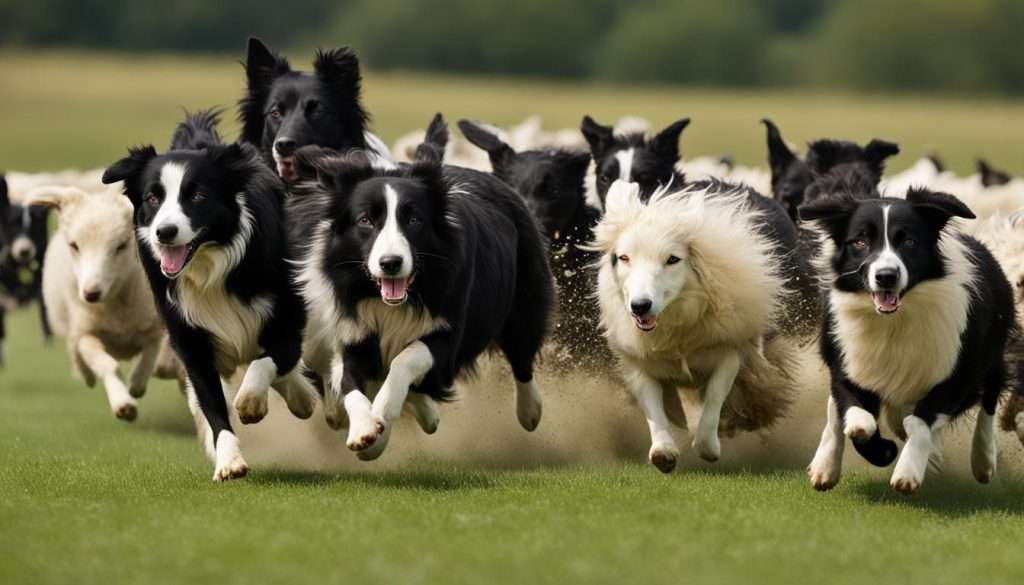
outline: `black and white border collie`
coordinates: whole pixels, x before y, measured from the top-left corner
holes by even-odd
[[[298,281],[310,313],[311,334],[328,336],[335,351],[327,400],[343,402],[349,421],[347,446],[365,460],[382,454],[392,428],[407,401],[420,425],[429,433],[437,427],[437,416],[430,401],[448,400],[456,376],[471,369],[478,356],[493,345],[503,350],[516,380],[516,411],[523,428],[535,430],[541,416],[541,397],[534,379],[534,362],[542,344],[554,300],[553,287],[542,238],[522,199],[508,186],[491,175],[462,168],[442,166],[438,149],[420,149],[422,159],[400,169],[376,170],[361,153],[330,157],[318,149],[301,149],[296,158],[302,177],[287,205],[292,245],[304,248]]]
[[[239,102],[239,118],[243,125],[240,139],[259,147],[266,160],[285,181],[292,182],[296,178],[293,161],[294,150],[307,145],[316,145],[338,151],[361,148],[372,153],[376,164],[391,166],[390,153],[381,140],[367,130],[368,116],[361,104],[361,78],[359,62],[354,51],[348,47],[316,52],[313,74],[291,69],[288,60],[274,53],[258,38],[249,38],[245,65],[247,80],[246,94]]]
[[[1007,378],[1006,346],[1016,326],[1012,289],[996,260],[982,244],[949,228],[951,218],[974,218],[973,213],[954,196],[922,190],[911,190],[905,199],[861,198],[848,192],[803,205],[800,210],[802,219],[816,221],[830,241],[828,270],[831,281],[822,328],[821,353],[831,372],[831,395],[820,445],[808,470],[813,488],[827,491],[839,481],[845,438],[849,436],[858,452],[874,465],[887,466],[898,456],[895,443],[881,436],[877,419],[884,406],[890,427],[907,439],[891,479],[892,488],[908,494],[919,490],[929,465],[942,468],[942,429],[980,402],[971,458],[973,473],[979,482],[988,483],[996,471],[995,410]]]
[[[641,197],[644,202],[660,187],[674,186],[681,187],[685,178],[674,167],[680,161],[679,141],[681,133],[691,123],[688,117],[674,122],[650,139],[642,133],[620,135],[615,133],[613,127],[599,124],[589,116],[584,116],[581,125],[581,130],[590,147],[596,167],[596,182],[598,195],[603,208],[609,187],[617,180],[640,184]]]
[[[233,404],[242,423],[256,423],[267,414],[267,394],[270,386],[282,394],[295,417],[308,418],[315,408],[316,392],[302,374],[300,360],[305,313],[302,301],[292,284],[283,214],[284,184],[261,162],[258,150],[247,144],[211,145],[195,150],[198,140],[186,140],[165,154],[158,154],[152,146],[131,149],[129,156],[113,164],[102,176],[105,183],[124,181],[124,191],[133,203],[141,259],[161,313],[166,322],[172,346],[186,368],[189,388],[210,427],[204,443],[215,464],[214,481],[244,476],[248,469],[232,429],[222,381],[231,379],[241,367],[246,369]],[[217,117],[190,116],[184,124],[201,126]],[[216,136],[202,127],[186,135],[194,138]]]
[[[482,125],[463,119],[458,125],[467,140],[488,153],[494,174],[519,192],[537,221],[549,245],[549,260],[558,290],[558,317],[550,337],[560,349],[556,355],[561,366],[574,368],[607,369],[613,364],[613,357],[600,330],[600,309],[594,294],[597,272],[595,267],[600,255],[587,247],[593,240],[595,226],[600,218],[600,211],[587,203],[585,181],[591,158],[589,153],[555,149],[516,151],[495,134]]]
[[[6,311],[11,308],[23,306],[33,300],[38,302],[41,327],[44,339],[48,340],[52,337],[42,293],[42,261],[48,245],[48,209],[14,204],[9,199],[6,179],[0,174],[0,366],[4,365],[4,347],[6,336]]]

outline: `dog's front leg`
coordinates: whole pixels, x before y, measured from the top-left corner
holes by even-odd
[[[156,368],[157,359],[160,354],[161,348],[161,338],[156,339],[146,343],[143,347],[140,357],[134,366],[129,376],[129,391],[132,397],[139,398],[145,394],[147,383],[152,376]]]
[[[741,364],[741,360],[738,350],[726,350],[707,383],[703,403],[703,408],[698,426],[695,433],[692,445],[702,459],[713,462],[718,460],[720,456],[720,443],[718,435],[721,412],[723,405],[731,392]]]
[[[107,353],[102,343],[97,337],[90,335],[84,335],[78,339],[76,350],[86,368],[93,373],[103,382],[111,409],[116,417],[122,420],[133,421],[137,415],[137,405],[119,374],[117,361]]]
[[[819,445],[807,470],[813,488],[822,492],[831,489],[840,481],[843,456],[846,438],[843,431],[842,421],[834,398],[830,394],[827,406],[827,420]]]
[[[439,345],[437,335],[431,339],[432,344],[431,348],[423,341],[415,341],[397,355],[391,363],[384,383],[373,402],[373,414],[386,429],[400,416],[411,385],[420,382],[433,366],[435,362],[434,347]]]
[[[649,454],[649,462],[664,473],[671,473],[676,466],[679,456],[679,451],[671,434],[670,423],[664,408],[663,388],[660,382],[639,371],[626,366],[626,383],[631,393],[637,401],[648,423],[652,444]]]

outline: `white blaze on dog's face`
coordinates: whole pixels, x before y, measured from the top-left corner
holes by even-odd
[[[385,208],[383,220],[372,246],[367,263],[371,275],[379,282],[382,300],[388,304],[400,304],[405,301],[408,293],[408,287],[411,283],[414,264],[411,244],[403,231],[402,221],[399,216],[400,206],[400,195],[391,184],[384,184],[383,189]]]
[[[638,328],[644,332],[656,329],[658,316],[664,309],[675,301],[696,276],[691,266],[688,247],[644,232],[641,225],[626,230],[617,241],[611,262],[622,293],[625,307],[631,314]]]
[[[165,276],[173,278],[181,273],[194,251],[193,243],[197,235],[190,218],[185,212],[182,203],[184,178],[187,172],[187,165],[179,162],[166,162],[160,170],[158,183],[145,195],[144,202],[151,207],[157,206],[157,210],[148,226],[146,238],[154,252],[160,260],[161,269]]]

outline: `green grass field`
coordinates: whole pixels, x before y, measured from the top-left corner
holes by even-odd
[[[252,472],[248,478],[222,485],[210,481],[212,469],[196,445],[182,398],[172,384],[152,382],[133,425],[113,420],[101,391],[71,380],[61,343],[43,346],[33,310],[13,316],[7,368],[0,371],[0,583],[364,582],[369,583],[803,583],[1024,583],[1024,451],[1016,440],[1001,440],[1000,476],[992,486],[977,486],[963,470],[968,448],[962,427],[947,445],[951,470],[927,481],[921,494],[906,499],[889,491],[886,470],[870,470],[849,451],[844,481],[828,495],[811,491],[803,473],[822,423],[824,388],[811,381],[792,417],[770,436],[725,441],[720,465],[703,464],[686,454],[676,474],[664,477],[644,463],[646,424],[610,381],[540,374],[547,401],[542,429],[530,436],[516,428],[507,378],[487,367],[479,380],[459,389],[464,400],[443,410],[439,435],[425,438],[409,425],[398,429],[387,457],[372,464],[358,464],[320,419],[290,421],[277,401],[267,422],[240,431]],[[650,88],[646,90],[514,81],[372,74],[366,80],[366,103],[386,140],[423,124],[440,108],[453,120],[466,115],[505,124],[539,112],[550,127],[575,125],[584,111],[608,120],[632,112],[662,123],[687,114],[695,119],[682,144],[689,154],[732,152],[745,164],[761,164],[765,153],[758,118],[772,115],[793,142],[831,134],[862,140],[877,135],[905,144],[897,168],[934,147],[962,172],[980,153],[1021,174],[1024,103],[946,100],[934,96],[880,97]],[[120,156],[126,146],[147,141],[164,147],[182,107],[233,104],[242,82],[242,69],[229,59],[134,58],[79,55],[0,53],[0,128],[0,167],[22,170],[101,166]]]

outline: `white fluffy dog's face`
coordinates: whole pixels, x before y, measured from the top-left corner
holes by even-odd
[[[616,242],[611,261],[613,270],[621,292],[625,309],[629,311],[637,327],[644,332],[655,330],[659,314],[677,299],[687,287],[695,284],[697,276],[693,269],[688,245],[651,233],[641,224],[629,228],[623,232]]]

